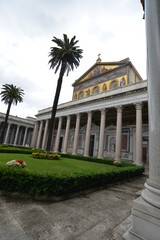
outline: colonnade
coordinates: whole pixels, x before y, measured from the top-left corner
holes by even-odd
[[[136,113],[136,161],[137,165],[141,165],[143,164],[142,159],[142,105],[141,103],[137,103],[136,105],[135,103]],[[38,125],[38,121],[36,124],[34,131],[32,142],[33,147],[45,149],[45,145],[47,141],[47,137],[48,121],[50,120],[41,120],[39,123],[39,128]],[[116,140],[115,159],[120,161],[121,157],[122,133],[122,120],[123,108],[122,106],[118,106],[116,107],[117,111],[117,115],[116,134]],[[98,158],[103,158],[104,150],[104,135],[105,129],[106,115],[107,109],[100,109],[101,114],[100,121],[99,143],[98,150]],[[91,134],[92,116],[93,112],[89,111],[87,114],[87,121],[84,150],[84,156],[89,156],[90,138]],[[81,117],[82,113],[78,113],[77,115],[76,113],[76,123],[75,128],[73,145],[72,154],[77,154],[78,141],[80,125]],[[62,152],[67,154],[67,149],[71,119],[72,115],[68,115],[67,118],[65,131],[63,148]],[[62,125],[62,121],[63,117],[59,117],[58,123],[58,127],[57,131],[54,151],[57,152],[59,151],[59,147]]]
[[[6,144],[20,145],[25,146],[26,144],[29,145],[31,144],[32,135],[33,131],[33,128],[29,127],[30,126],[21,125],[9,122],[7,127],[5,136],[4,141],[5,145]]]

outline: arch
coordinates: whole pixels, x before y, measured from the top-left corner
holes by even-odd
[[[82,90],[79,94],[79,99],[83,98],[84,96],[84,92]]]
[[[90,96],[90,89],[87,89],[86,92],[86,96]]]
[[[120,87],[124,87],[126,84],[124,76],[120,81]]]
[[[103,92],[107,91],[107,86],[104,82],[102,89]]]
[[[74,93],[74,95],[73,99],[76,100],[77,98],[77,93]]]
[[[110,89],[112,90],[118,88],[118,81],[117,80],[113,80],[110,84]]]
[[[95,86],[92,91],[92,94],[95,95],[99,93],[99,87],[97,86]]]

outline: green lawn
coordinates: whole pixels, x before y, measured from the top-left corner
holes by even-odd
[[[117,169],[117,167],[112,166],[104,164],[97,163],[84,161],[73,159],[66,158],[62,158],[59,160],[50,160],[34,159],[31,155],[23,154],[16,154],[0,153],[0,166],[3,165],[3,166],[9,161],[15,159],[21,159],[25,161],[27,165],[27,167],[23,170],[27,169],[36,172],[45,173],[45,172],[49,173],[64,174],[74,174],[72,175],[79,173],[87,174],[92,173],[103,173]]]
[[[51,196],[60,196],[92,188],[104,186],[108,184],[113,183],[131,178],[131,177],[140,176],[143,174],[144,169],[141,167],[135,166],[131,164],[118,167],[113,166],[102,163],[91,162],[82,160],[67,158],[62,158],[59,160],[33,159],[32,155],[26,154],[0,153],[0,188],[6,192],[14,192],[27,193],[32,197],[40,195]],[[7,168],[6,163],[11,160],[24,160],[28,166],[23,169],[8,167]]]

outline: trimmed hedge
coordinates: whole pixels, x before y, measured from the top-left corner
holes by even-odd
[[[78,155],[74,155],[68,154],[58,153],[62,156],[61,157],[67,158],[76,159],[84,161],[94,162],[99,163],[110,165],[115,165],[113,164],[114,160],[104,159],[104,158],[88,157]],[[129,162],[123,161],[121,161],[121,163],[120,167],[130,167],[128,166],[132,167],[137,165],[134,164]]]
[[[41,153],[37,152],[38,153],[32,153],[33,158],[38,159],[47,159],[54,160],[58,160],[62,157],[58,154],[56,153],[51,153],[49,154],[45,153]]]
[[[7,146],[0,145],[0,153],[12,153],[27,154],[32,154],[34,152],[42,152],[43,154],[44,150],[38,149],[34,149],[26,147],[21,147],[23,146],[18,147],[10,146],[7,145]]]
[[[0,166],[0,189],[1,189],[7,192],[14,192],[27,193],[32,197],[40,195],[49,196],[61,196],[67,194],[74,193],[83,190],[104,186],[108,184],[114,183],[138,176],[143,175],[144,168],[137,166],[131,166],[123,168],[115,168],[115,170],[110,172],[97,174],[97,173],[82,174],[76,173],[78,174],[58,174],[40,173],[36,173],[30,170],[24,169],[13,168],[9,168],[5,166]]]

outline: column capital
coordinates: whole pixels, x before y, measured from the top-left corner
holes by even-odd
[[[123,108],[122,105],[117,106],[115,107],[118,113],[122,113]]]
[[[71,115],[67,115],[67,120],[70,120],[71,119]]]
[[[101,113],[101,114],[105,114],[106,113],[106,109],[104,108],[100,109],[99,109]]]
[[[87,114],[88,112],[88,116],[92,116],[92,111],[88,111]]]
[[[139,103],[135,103],[136,110],[141,110],[143,105],[142,106],[142,102],[137,102]]]
[[[76,113],[76,115],[75,113],[76,117],[81,117],[79,116],[83,113]]]

